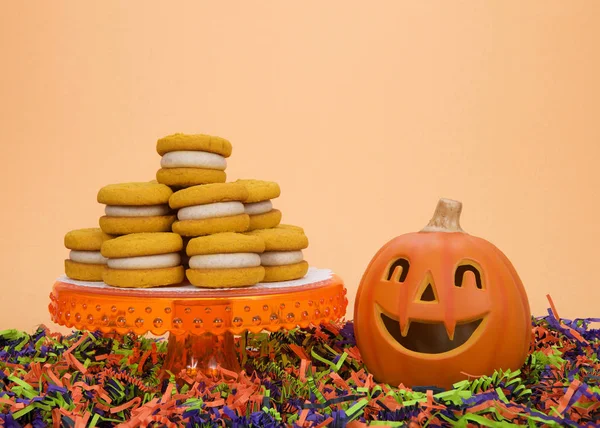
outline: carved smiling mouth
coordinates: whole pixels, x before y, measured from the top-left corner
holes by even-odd
[[[437,354],[447,352],[457,348],[465,344],[478,328],[482,322],[484,318],[480,318],[476,320],[457,324],[455,328],[454,339],[450,340],[443,322],[427,323],[416,321],[411,321],[407,336],[402,336],[398,320],[396,320],[382,313],[379,314],[388,333],[403,347],[411,351],[427,354]]]

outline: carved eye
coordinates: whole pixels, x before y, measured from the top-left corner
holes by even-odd
[[[475,279],[477,289],[482,289],[483,287],[482,283],[481,274],[478,268],[471,264],[465,264],[463,265],[459,265],[456,270],[455,275],[455,286],[462,287],[464,279],[465,274],[471,271]]]
[[[410,265],[408,260],[404,258],[401,258],[391,263],[386,273],[385,279],[388,281],[392,280],[392,278],[397,282],[404,282],[408,273],[409,267]]]

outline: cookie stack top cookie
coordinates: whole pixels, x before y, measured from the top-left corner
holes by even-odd
[[[155,149],[161,157],[161,167],[152,181],[112,184],[105,186],[98,192],[97,201],[105,205],[105,215],[99,219],[100,229],[95,229],[96,240],[89,254],[78,254],[74,247],[70,259],[64,262],[67,275],[75,279],[104,280],[107,284],[122,287],[150,287],[176,284],[184,279],[182,262],[190,265],[185,274],[192,284],[202,287],[221,287],[250,286],[262,281],[278,281],[298,278],[305,275],[308,268],[301,251],[309,244],[303,231],[300,227],[280,225],[282,213],[273,207],[272,200],[280,196],[280,186],[274,182],[251,179],[226,182],[227,159],[232,153],[231,143],[223,138],[201,134],[188,135],[178,133],[159,139]],[[266,243],[274,241],[273,235],[291,244],[275,247]],[[95,265],[92,274],[81,274],[81,264]],[[73,235],[81,232],[68,233],[71,242]]]
[[[161,157],[161,168],[156,175],[156,179],[160,183],[177,188],[183,188],[197,185],[213,183],[223,183],[227,180],[225,171],[227,164],[226,158],[232,154],[232,147],[230,142],[223,138],[200,134],[190,135],[178,133],[158,139],[156,148]]]

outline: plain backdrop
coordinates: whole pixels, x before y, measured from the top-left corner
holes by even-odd
[[[600,1],[351,2],[347,1],[159,2],[4,2],[0,16],[0,123],[2,210],[0,328],[32,329],[39,323],[51,325],[47,308],[52,283],[63,271],[63,236],[70,229],[95,226],[104,208],[95,201],[98,189],[109,183],[152,180],[159,166],[156,139],[175,132],[215,134],[231,140],[234,150],[227,170],[229,179],[254,178],[278,181],[283,193],[274,205],[283,212],[283,222],[303,226],[311,240],[305,256],[313,266],[331,268],[344,278],[351,299],[346,318],[352,318],[354,296],[361,276],[374,253],[392,237],[424,227],[441,196],[463,201],[462,226],[467,232],[490,240],[508,255],[525,283],[534,315],[545,315],[550,293],[562,317],[599,316],[600,281],[596,277],[599,264],[600,57]]]

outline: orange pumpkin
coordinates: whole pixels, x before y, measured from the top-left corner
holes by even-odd
[[[496,369],[519,369],[527,356],[531,335],[530,307],[524,287],[512,264],[502,252],[488,241],[465,233],[458,223],[463,204],[442,198],[430,223],[420,232],[407,234],[394,238],[375,255],[364,273],[356,298],[354,315],[356,340],[365,364],[376,380],[393,385],[449,387],[470,375],[489,375]]]

